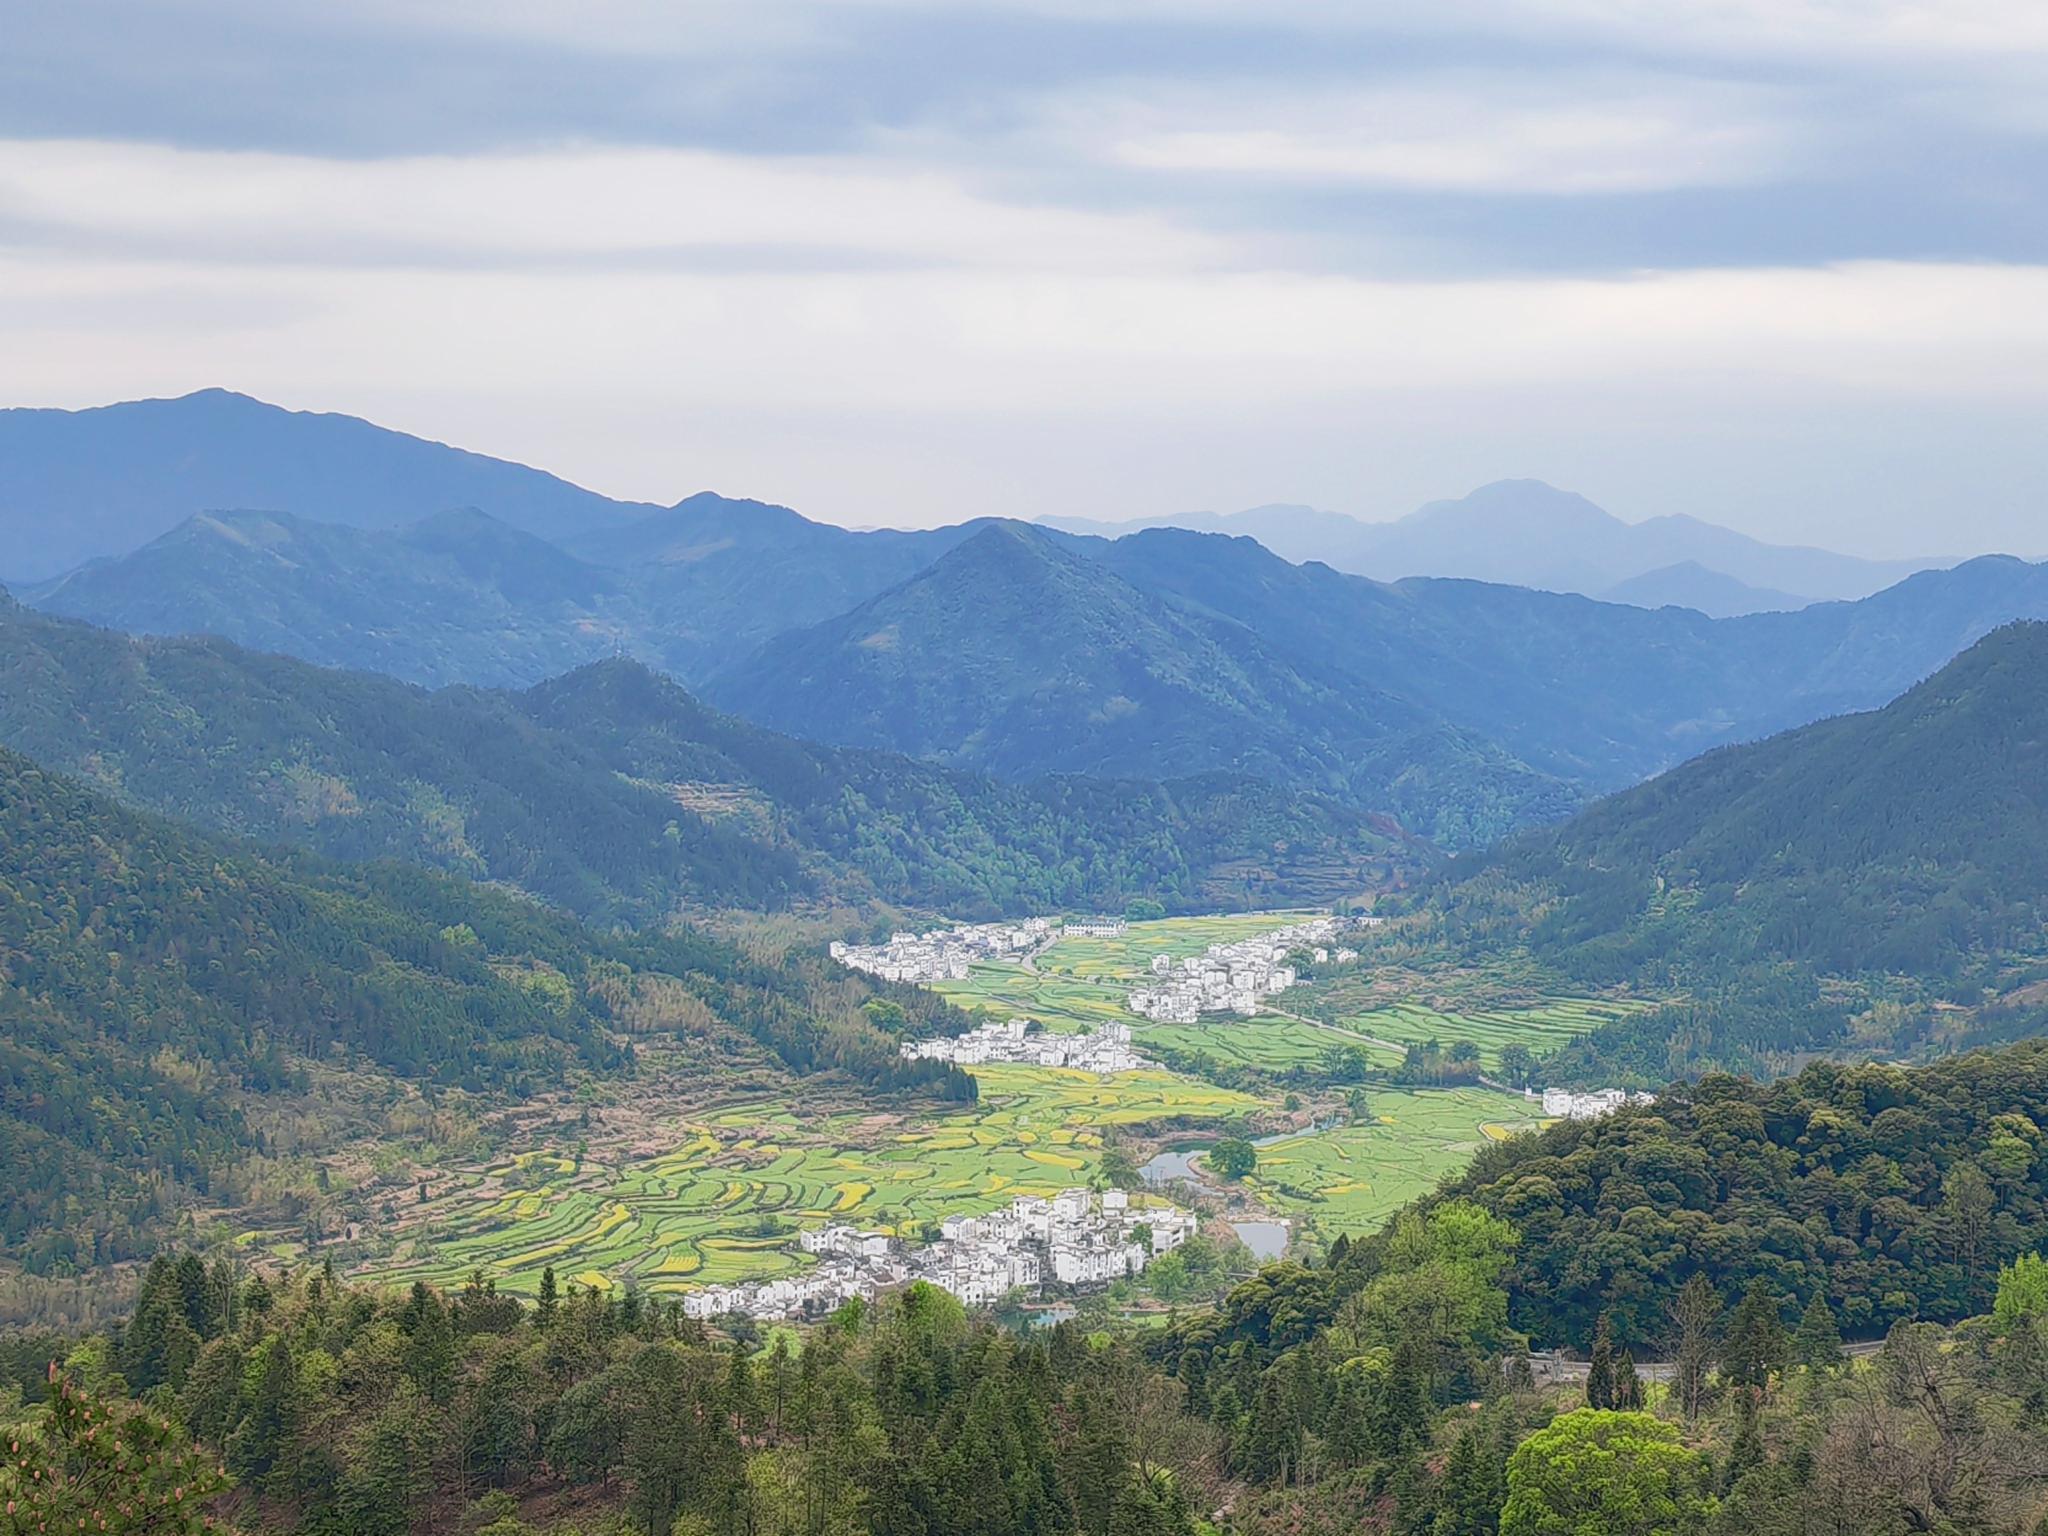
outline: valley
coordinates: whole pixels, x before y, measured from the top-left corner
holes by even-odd
[[[930,990],[975,1020],[1028,1017],[1052,1032],[1085,1033],[1110,1023],[1132,1027],[1135,1049],[1161,1065],[1107,1074],[1017,1065],[970,1065],[979,1101],[956,1110],[886,1109],[824,1084],[735,1093],[650,1056],[640,1082],[584,1096],[489,1162],[436,1167],[367,1195],[327,1253],[379,1283],[455,1286],[480,1269],[511,1295],[537,1294],[544,1269],[583,1286],[661,1296],[800,1273],[817,1265],[798,1236],[833,1223],[885,1234],[915,1251],[947,1217],[981,1215],[1015,1199],[1110,1182],[1104,1154],[1113,1148],[1124,1171],[1177,1148],[1164,1162],[1193,1176],[1158,1193],[1193,1205],[1226,1248],[1245,1223],[1272,1223],[1274,1255],[1293,1234],[1318,1244],[1365,1233],[1463,1167],[1481,1146],[1539,1123],[1538,1105],[1473,1079],[1454,1087],[1358,1085],[1361,1068],[1398,1069],[1408,1039],[1474,1040],[1492,1064],[1505,1043],[1539,1050],[1632,1006],[1579,999],[1522,1010],[1443,1014],[1419,1005],[1380,1007],[1331,1025],[1281,1011],[1286,992],[1251,1017],[1207,1016],[1195,1024],[1159,1024],[1133,1016],[1126,1003],[1160,956],[1174,961],[1299,925],[1316,913],[1291,909],[1115,923],[1116,932],[1060,934],[1010,958],[974,962],[965,979],[937,981]],[[1213,1178],[1198,1157],[1222,1135],[1256,1137],[1258,1170],[1239,1183]],[[311,1256],[296,1233],[253,1238],[278,1262]]]

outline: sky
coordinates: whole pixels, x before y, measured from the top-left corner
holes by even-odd
[[[2048,4],[2017,0],[751,0],[348,0],[0,0],[0,404],[79,406],[221,385],[301,409],[336,410],[546,468],[615,496],[668,502],[702,488],[778,501],[847,525],[925,526],[975,515],[1137,517],[1289,500],[1382,519],[1504,476],[1549,479],[1630,518],[1689,512],[1766,538],[1882,555],[2048,552]]]

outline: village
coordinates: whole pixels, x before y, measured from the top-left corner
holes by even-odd
[[[1197,1230],[1197,1217],[1152,1195],[1137,1205],[1126,1192],[1073,1187],[1051,1196],[1019,1195],[1006,1207],[978,1216],[955,1215],[943,1219],[939,1238],[907,1253],[891,1233],[834,1225],[805,1230],[797,1239],[800,1250],[821,1260],[815,1267],[799,1275],[732,1285],[710,1285],[684,1295],[684,1315],[705,1320],[738,1314],[761,1320],[818,1316],[854,1299],[870,1301],[885,1290],[919,1279],[950,1292],[968,1306],[987,1306],[1018,1290],[1035,1292],[1047,1285],[1096,1286],[1141,1273],[1153,1258],[1181,1246]]]
[[[1177,960],[1162,954],[1151,960],[1152,984],[1131,991],[1127,1005],[1133,1013],[1160,1023],[1193,1024],[1204,1013],[1228,1012],[1248,1017],[1256,1014],[1262,1001],[1295,985],[1298,974],[1287,958],[1296,949],[1308,949],[1319,964],[1332,958],[1328,947],[1339,934],[1338,918],[1320,917],[1249,939],[1210,945],[1202,955]],[[1337,949],[1334,959],[1344,964],[1357,958],[1355,950]]]
[[[1155,1066],[1135,1050],[1129,1025],[1107,1023],[1090,1032],[1055,1034],[1020,1016],[1000,1022],[989,1022],[959,1037],[903,1042],[899,1049],[905,1058],[944,1060],[960,1065],[1017,1064],[1088,1071],[1106,1076]]]
[[[1589,1120],[1602,1118],[1628,1105],[1643,1105],[1654,1103],[1656,1095],[1611,1088],[1584,1092],[1561,1089],[1544,1089],[1541,1094],[1544,1117],[1552,1119]],[[1537,1097],[1533,1089],[1526,1094],[1531,1098]]]
[[[916,934],[897,931],[884,945],[853,945],[837,940],[829,945],[830,958],[850,968],[887,981],[925,984],[966,978],[973,962],[1005,959],[1025,954],[1050,941],[1061,931],[1059,923],[1043,918],[1029,918],[1018,922],[968,925]]]

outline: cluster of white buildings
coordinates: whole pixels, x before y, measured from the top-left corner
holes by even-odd
[[[1285,958],[1296,948],[1308,948],[1325,961],[1338,931],[1338,919],[1323,916],[1250,939],[1210,945],[1202,955],[1175,960],[1162,954],[1151,961],[1152,983],[1131,992],[1127,1005],[1137,1015],[1164,1023],[1195,1023],[1202,1013],[1230,1012],[1245,1016],[1255,1015],[1263,999],[1292,987],[1297,977]],[[1339,951],[1339,957],[1357,958],[1355,951]]]
[[[1134,1205],[1126,1192],[1070,1188],[1050,1197],[1017,1196],[1009,1206],[978,1216],[948,1216],[941,1224],[941,1238],[907,1255],[891,1234],[838,1225],[807,1230],[797,1238],[801,1250],[822,1260],[816,1267],[795,1276],[697,1289],[682,1298],[685,1316],[709,1320],[738,1313],[762,1320],[823,1315],[852,1298],[870,1300],[883,1291],[919,1278],[953,1293],[967,1306],[991,1305],[1016,1290],[1036,1291],[1047,1284],[1092,1286],[1139,1274],[1154,1257],[1179,1247],[1197,1230],[1197,1216],[1165,1202]]]
[[[945,1060],[964,1066],[984,1064],[1018,1064],[1085,1070],[1107,1075],[1153,1066],[1133,1047],[1129,1025],[1108,1023],[1089,1033],[1032,1032],[1026,1018],[1014,1017],[1004,1022],[988,1022],[959,1037],[905,1042],[899,1048],[905,1058]]]
[[[1134,1205],[1124,1191],[1071,1188],[1051,1197],[1018,1196],[1009,1207],[978,1216],[950,1216],[941,1223],[941,1238],[912,1259],[916,1275],[951,1292],[969,1306],[990,1304],[1018,1288],[1033,1289],[1048,1283],[1081,1286],[1096,1285],[1139,1274],[1153,1258],[1181,1246],[1196,1231],[1197,1217],[1169,1204]]]
[[[916,934],[898,931],[883,945],[851,945],[837,940],[829,946],[830,957],[844,965],[887,981],[917,983],[964,979],[973,961],[1003,959],[1026,953],[1051,939],[1060,929],[1046,918],[1032,918],[1013,923],[977,924]]]
[[[1613,1113],[1626,1105],[1643,1105],[1653,1103],[1656,1095],[1642,1092],[1632,1093],[1619,1089],[1605,1089],[1582,1093],[1564,1089],[1546,1089],[1540,1094],[1545,1117],[1578,1120],[1598,1119]]]
[[[894,1252],[893,1241],[884,1234],[858,1234],[864,1238],[880,1239],[880,1252],[836,1256],[810,1270],[794,1276],[728,1285],[714,1285],[687,1292],[681,1300],[687,1317],[709,1320],[741,1313],[758,1319],[799,1318],[828,1313],[850,1299],[872,1300],[881,1291],[910,1279],[909,1267]]]

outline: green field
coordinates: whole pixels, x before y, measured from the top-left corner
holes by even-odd
[[[1039,957],[1036,973],[1010,962],[975,965],[965,980],[938,983],[936,989],[956,1005],[1002,1017],[1028,1015],[1058,1033],[1088,1030],[1108,1021],[1132,1025],[1137,1044],[1205,1053],[1222,1062],[1274,1071],[1316,1063],[1333,1047],[1364,1044],[1342,1032],[1268,1013],[1249,1020],[1227,1015],[1193,1025],[1162,1025],[1140,1021],[1124,1006],[1129,990],[1147,976],[1151,958],[1162,953],[1177,958],[1199,954],[1212,944],[1252,937],[1315,915],[1304,911],[1168,919],[1131,924],[1126,935],[1116,938],[1060,938]],[[1400,1052],[1366,1045],[1368,1055],[1381,1065],[1399,1062]]]
[[[1553,999],[1531,1007],[1476,1009],[1445,1012],[1407,1001],[1343,1016],[1334,1021],[1342,1027],[1400,1044],[1436,1040],[1445,1045],[1467,1039],[1480,1046],[1482,1062],[1489,1068],[1497,1065],[1502,1047],[1518,1042],[1538,1054],[1552,1051],[1595,1028],[1653,1005],[1634,1000]]]
[[[430,1237],[413,1240],[372,1273],[387,1282],[455,1284],[478,1266],[509,1290],[530,1295],[548,1265],[563,1279],[607,1288],[630,1277],[652,1292],[772,1276],[808,1261],[788,1250],[797,1228],[833,1220],[912,1233],[947,1214],[991,1209],[1020,1193],[1049,1193],[1087,1180],[1099,1163],[1102,1127],[1170,1116],[1223,1119],[1260,1107],[1248,1097],[1165,1073],[1133,1073],[1108,1081],[1086,1073],[999,1067],[979,1070],[984,1099],[974,1109],[883,1134],[866,1145],[821,1145],[807,1138],[843,1135],[858,1117],[841,1115],[807,1130],[779,1103],[740,1106],[680,1128],[673,1152],[624,1167],[553,1168],[541,1183],[508,1188],[509,1164],[469,1182],[419,1212]]]
[[[1320,914],[1310,911],[1271,911],[1164,919],[1130,924],[1125,935],[1116,938],[1064,937],[1054,943],[1039,960],[1040,969],[1060,971],[1085,980],[1131,981],[1144,976],[1154,955],[1164,954],[1177,959],[1199,954],[1215,943],[1227,943],[1255,937]]]
[[[438,1183],[428,1204],[407,1212],[392,1255],[369,1271],[382,1281],[454,1284],[479,1267],[512,1291],[531,1294],[548,1265],[563,1279],[605,1287],[631,1279],[656,1292],[774,1275],[810,1261],[790,1251],[796,1229],[833,1220],[913,1234],[946,1214],[986,1210],[1024,1192],[1041,1193],[1087,1181],[1099,1163],[1104,1132],[1111,1126],[1169,1119],[1224,1120],[1276,1105],[1161,1070],[1108,1077],[1020,1067],[977,1068],[981,1103],[959,1113],[910,1118],[849,1110],[819,1116],[783,1100],[744,1103],[675,1124],[670,1151],[621,1165],[548,1158],[535,1167],[507,1164]],[[1272,1014],[1168,1026],[1134,1020],[1123,1001],[1157,954],[1184,956],[1306,917],[1292,912],[1138,922],[1117,939],[1063,938],[1038,956],[1036,973],[1019,963],[986,964],[937,989],[959,1005],[1003,1017],[1024,1013],[1059,1031],[1130,1022],[1140,1046],[1203,1053],[1223,1063],[1279,1072],[1319,1063],[1332,1047],[1363,1046],[1376,1065],[1397,1065],[1404,1041],[1473,1039],[1490,1064],[1511,1040],[1542,1052],[1640,1004],[1541,998],[1532,1006],[1443,1012],[1412,1003],[1345,1009],[1342,980],[1328,998],[1306,988],[1297,1010],[1314,1008],[1325,1024]],[[1525,1100],[1486,1089],[1403,1090],[1369,1089],[1375,1122],[1290,1138],[1264,1148],[1252,1191],[1270,1208],[1335,1230],[1365,1231],[1463,1165],[1488,1136],[1528,1123]]]
[[[1373,1089],[1369,1092],[1374,1121],[1310,1134],[1262,1146],[1251,1186],[1273,1208],[1313,1220],[1328,1233],[1372,1231],[1401,1206],[1435,1188],[1442,1176],[1461,1170],[1486,1140],[1533,1126],[1528,1102],[1517,1095],[1475,1088],[1432,1090]]]

